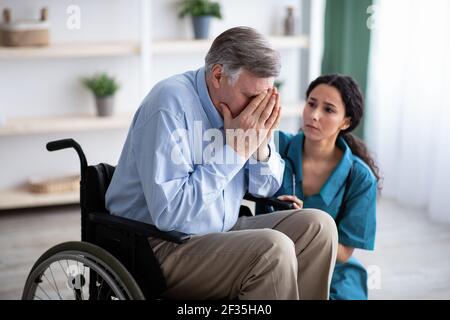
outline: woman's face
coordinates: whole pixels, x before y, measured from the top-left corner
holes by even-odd
[[[303,113],[303,130],[306,138],[316,141],[327,139],[336,139],[340,131],[348,128],[351,122],[349,117],[345,117],[345,107],[339,91],[332,86],[325,84],[320,84],[313,89],[308,97]]]

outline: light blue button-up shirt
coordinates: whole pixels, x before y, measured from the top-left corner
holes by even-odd
[[[223,129],[224,121],[214,106],[209,95],[205,78],[205,67],[174,76],[160,82],[150,91],[135,114],[116,169],[106,195],[106,207],[112,214],[152,224],[164,231],[174,230],[190,234],[202,234],[227,231],[233,227],[237,220],[241,201],[246,192],[263,197],[273,196],[280,186],[283,178],[284,162],[277,152],[272,140],[269,144],[271,150],[269,159],[265,162],[251,161],[243,162],[233,149],[226,144]]]

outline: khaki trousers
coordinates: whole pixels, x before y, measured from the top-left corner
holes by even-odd
[[[337,255],[337,230],[334,220],[325,212],[313,209],[283,211],[251,217],[240,217],[231,231],[194,236],[184,244],[176,244],[159,239],[149,238],[150,243],[160,264],[167,283],[167,289],[163,296],[176,299],[328,299],[331,279]]]

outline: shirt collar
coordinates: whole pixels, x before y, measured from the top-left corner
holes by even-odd
[[[337,145],[344,153],[342,159],[333,171],[322,187],[319,194],[326,205],[329,206],[340,190],[345,183],[353,163],[353,155],[351,149],[345,141],[343,137],[339,136],[337,140]],[[293,169],[296,176],[296,181],[298,182],[303,181],[302,170],[302,155],[304,139],[304,133],[300,131],[293,139],[287,153],[288,156],[294,164]]]
[[[212,126],[219,129],[223,127],[224,123],[223,119],[215,107],[210,97],[207,86],[206,82],[205,73],[205,67],[201,67],[197,72],[196,82],[197,86],[197,92],[199,96],[202,106]]]

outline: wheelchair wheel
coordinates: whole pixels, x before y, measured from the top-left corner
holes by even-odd
[[[46,251],[36,262],[31,270],[26,282],[22,296],[22,300],[113,300],[144,299],[144,296],[134,279],[123,265],[113,256],[105,250],[95,245],[85,242],[74,241],[59,244]]]

